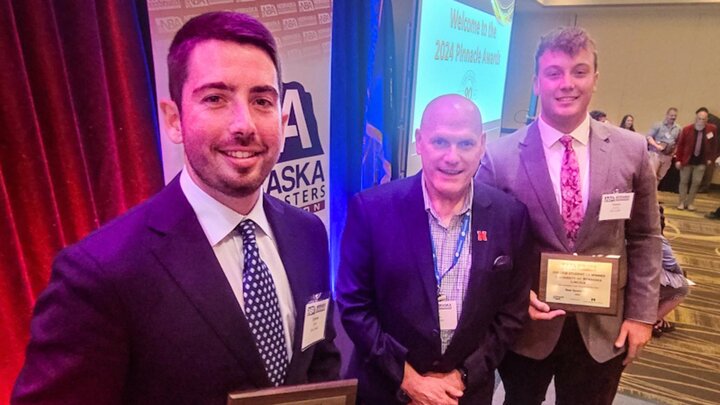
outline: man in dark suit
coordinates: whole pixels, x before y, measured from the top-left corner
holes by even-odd
[[[168,58],[172,101],[161,102],[170,139],[184,146],[185,166],[181,174],[157,195],[58,255],[54,264],[51,282],[36,304],[26,362],[14,389],[12,403],[149,403],[225,403],[229,391],[330,380],[338,377],[339,355],[333,343],[335,335],[329,315],[323,340],[302,342],[305,308],[311,296],[329,291],[328,249],[325,228],[318,218],[262,193],[261,186],[278,158],[287,116],[281,115],[280,98],[281,80],[275,42],[267,29],[255,19],[242,14],[224,12],[201,15],[188,21],[175,35]]]
[[[423,168],[420,174],[360,193],[351,200],[341,247],[341,258],[336,287],[337,299],[343,325],[355,346],[349,367],[350,374],[359,378],[359,398],[365,404],[392,404],[412,401],[417,404],[490,404],[494,385],[494,370],[527,316],[529,273],[521,262],[528,218],[525,207],[509,196],[491,187],[472,181],[485,147],[480,112],[473,102],[459,95],[445,95],[431,101],[424,111],[420,128],[416,130],[417,148]]]
[[[542,37],[536,53],[535,92],[540,97],[542,109],[540,117],[530,125],[489,145],[478,173],[480,179],[512,194],[528,207],[534,240],[526,255],[532,259],[533,289],[530,294],[530,321],[499,367],[506,393],[506,404],[541,404],[549,384],[554,375],[557,402],[563,404],[611,404],[624,366],[636,358],[650,338],[657,311],[661,257],[661,243],[654,174],[649,163],[645,138],[625,130],[589,119],[588,109],[597,81],[597,57],[594,43],[582,28],[570,27],[555,30]],[[568,314],[537,299],[541,252],[587,255],[615,255],[620,256],[617,311],[613,316],[586,313]],[[600,215],[606,195],[621,193],[630,201],[614,215]]]

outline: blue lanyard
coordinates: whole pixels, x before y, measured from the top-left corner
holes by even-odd
[[[469,209],[465,215],[464,215],[460,234],[457,241],[452,263],[450,267],[445,272],[441,274],[438,267],[437,253],[433,238],[431,235],[432,252],[434,267],[435,279],[436,277],[438,292],[439,292],[442,280],[455,266],[458,263],[461,252],[462,251],[469,227],[470,219],[470,211]]]

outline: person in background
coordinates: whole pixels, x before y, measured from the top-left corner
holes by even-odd
[[[534,92],[540,97],[541,113],[537,120],[514,133],[489,143],[477,176],[481,180],[513,195],[528,207],[533,234],[527,256],[531,257],[533,281],[528,312],[531,318],[517,341],[504,358],[498,369],[506,391],[506,405],[538,405],[543,402],[549,384],[554,377],[557,402],[561,404],[611,405],[624,367],[638,357],[650,338],[657,314],[661,251],[660,230],[655,178],[649,164],[646,141],[642,138],[612,125],[606,125],[590,119],[587,111],[598,80],[596,45],[581,27],[562,27],[541,37],[535,56]],[[538,299],[541,258],[542,252],[584,255],[619,255],[622,274],[617,292],[619,311],[611,316],[579,312],[569,314]],[[615,219],[601,219],[600,211],[607,196],[618,192],[634,194],[627,214]]]
[[[719,207],[713,211],[710,212],[705,215],[705,218],[716,220],[720,220],[720,207]],[[715,162],[715,166],[720,166],[720,157],[718,157]]]
[[[659,337],[664,333],[675,331],[675,326],[663,319],[682,302],[689,293],[689,284],[673,253],[671,246],[668,240],[662,235],[662,270],[660,281],[660,289],[657,320],[653,327],[653,336]],[[665,228],[665,222],[664,209],[661,204],[659,208],[661,223],[661,233]]]
[[[719,207],[713,211],[710,212],[705,215],[705,218],[716,220],[720,220],[720,207]]]
[[[161,107],[169,138],[184,147],[185,166],[180,174],[155,196],[76,244],[61,251],[54,261],[51,281],[36,303],[25,364],[16,382],[12,404],[226,404],[228,392],[333,380],[339,378],[340,354],[333,342],[335,335],[331,314],[316,327],[322,331],[312,345],[304,344],[305,308],[311,296],[330,291],[328,242],[325,227],[319,218],[262,192],[262,186],[279,157],[288,116],[281,109],[281,72],[276,43],[270,31],[252,16],[230,12],[205,13],[188,20],[175,35],[167,57],[171,100],[162,100]]]
[[[694,202],[699,186],[703,178],[706,169],[717,157],[716,146],[717,128],[712,124],[708,124],[708,111],[705,107],[701,107],[696,112],[695,122],[683,128],[678,138],[675,167],[680,171],[679,190],[679,203],[677,207],[680,211],[686,209],[693,212],[696,208]]]
[[[715,171],[716,165],[708,165],[704,174],[703,179],[698,189],[698,193],[707,193],[711,186]],[[709,111],[708,118],[708,123],[714,125],[715,127],[720,129],[720,117],[717,116],[710,112]],[[720,137],[716,136],[710,141],[715,144],[714,146],[716,151],[720,155]]]
[[[635,132],[634,123],[634,118],[633,116],[628,114],[623,117],[620,124],[620,127],[629,130],[633,132]]]
[[[602,122],[606,122],[607,120],[607,115],[605,112],[598,110],[594,110],[589,112],[589,114],[591,118],[597,121]]]
[[[662,180],[671,166],[676,144],[681,128],[676,122],[678,111],[676,107],[670,107],[666,112],[664,120],[654,124],[646,137],[647,138],[650,161],[658,183]]]

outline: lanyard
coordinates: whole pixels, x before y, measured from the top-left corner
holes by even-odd
[[[462,222],[460,235],[458,237],[452,263],[450,267],[445,272],[441,274],[438,267],[437,253],[433,238],[431,236],[432,252],[435,276],[437,283],[438,292],[439,292],[442,280],[455,266],[459,260],[460,254],[463,248],[469,226],[470,218],[470,209],[464,216]]]

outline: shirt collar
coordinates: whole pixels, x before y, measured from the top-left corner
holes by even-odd
[[[428,196],[427,188],[425,183],[426,179],[423,172],[421,172],[421,181],[423,197],[424,205],[425,210],[437,219],[439,216],[435,211],[432,206],[429,195]],[[460,211],[456,216],[459,216],[464,214],[471,209],[473,194],[474,196],[474,185],[472,180],[471,180],[469,189],[462,207]]]
[[[566,134],[557,130],[544,121],[542,113],[538,122],[541,138],[545,148],[549,148],[559,141],[560,138]],[[586,114],[585,118],[578,127],[573,130],[569,135],[582,144],[587,145],[589,140],[590,126],[590,116]]]
[[[246,219],[250,219],[255,222],[258,228],[272,239],[273,235],[263,207],[264,196],[261,192],[257,201],[248,215],[242,215],[218,201],[205,192],[192,180],[185,166],[180,176],[180,183],[182,191],[193,209],[202,228],[210,244],[214,246],[233,232],[239,223]]]

